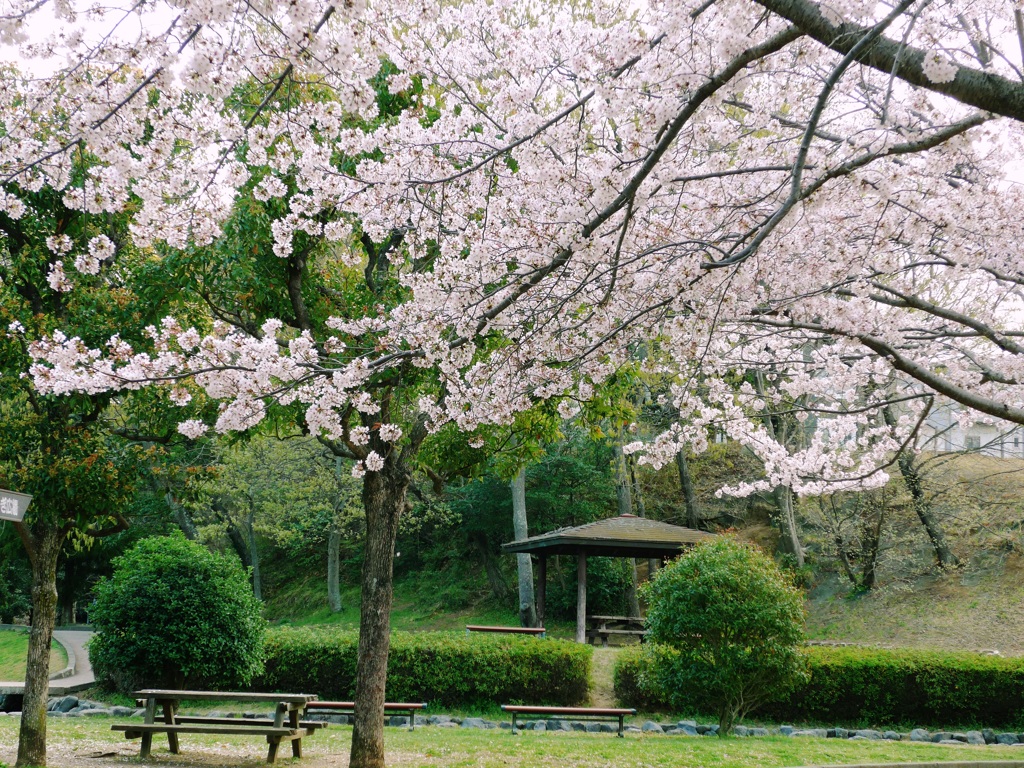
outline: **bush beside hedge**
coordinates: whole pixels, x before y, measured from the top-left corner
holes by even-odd
[[[572,706],[587,699],[592,652],[590,647],[566,641],[517,636],[468,635],[456,632],[406,633],[392,633],[388,667],[387,694],[388,701],[427,701],[433,705],[458,708],[508,703],[546,704]],[[265,673],[255,682],[255,690],[317,693],[322,699],[351,700],[354,695],[358,633],[351,631],[292,628],[271,630],[267,635]]]
[[[973,724],[995,727],[1014,727],[1024,722],[1024,659],[949,652],[852,648],[809,647],[803,650],[810,667],[810,679],[782,701],[769,705],[760,714],[781,721],[815,721],[835,724],[882,725],[909,724],[938,727]],[[650,673],[653,664],[665,663],[672,653],[671,649],[652,645],[621,653],[615,672],[615,693],[624,704],[648,711],[681,709],[669,692],[658,690]],[[690,708],[700,710],[700,702],[689,702]]]

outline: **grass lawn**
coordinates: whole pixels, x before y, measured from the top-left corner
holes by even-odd
[[[480,731],[426,726],[413,731],[387,727],[385,737],[389,767],[492,768],[511,766],[570,768],[767,768],[837,764],[946,761],[1024,760],[1024,749],[1004,747],[952,746],[906,742],[853,742],[848,740],[776,737],[737,739],[630,734],[622,740],[611,734],[561,733],[524,733],[513,738],[507,730]],[[138,762],[139,740],[129,741],[109,729],[115,719],[99,717],[48,720],[48,764],[65,768],[110,768]],[[152,759],[146,765],[177,766],[265,766],[266,744],[261,737],[181,734],[182,755],[169,754],[165,735],[155,735]],[[352,727],[334,725],[303,741],[303,759],[292,763],[287,746],[282,746],[281,764],[315,768],[347,766]],[[0,716],[0,765],[15,763],[18,719]]]
[[[25,677],[29,637],[27,630],[1,630],[0,635],[0,681],[22,681]],[[65,651],[59,643],[54,641],[51,648],[50,661],[50,672],[56,672],[64,668],[67,663],[67,656]]]

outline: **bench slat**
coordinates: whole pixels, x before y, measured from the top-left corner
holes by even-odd
[[[622,715],[636,715],[636,709],[628,708],[599,708],[577,707],[532,706],[522,705],[500,705],[503,711],[525,714],[539,714],[550,715],[554,714],[573,715],[588,715],[616,717]]]
[[[261,726],[254,727],[250,726],[212,724],[129,723],[131,724],[113,724],[110,728],[114,731],[161,733],[159,732],[176,733],[210,733],[227,735],[231,734],[281,736],[291,736],[300,734],[301,729],[293,729],[289,727]]]
[[[339,702],[318,701],[307,704],[307,710],[343,709],[354,710],[354,702]],[[384,705],[384,711],[404,710],[405,711],[425,709],[428,703],[405,702],[386,702]]]
[[[540,635],[545,634],[546,629],[542,627],[512,627],[498,626],[476,625],[466,625],[467,632],[511,633]]]
[[[220,717],[190,716],[175,716],[176,723],[219,724],[228,725],[236,725],[249,727],[264,726],[274,726],[274,720],[262,718],[242,718]],[[328,727],[329,723],[322,721],[299,721],[299,728],[321,728]]]

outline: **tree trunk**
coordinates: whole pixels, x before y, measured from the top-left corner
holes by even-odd
[[[501,604],[506,603],[511,597],[511,591],[499,569],[492,552],[486,533],[482,531],[476,531],[470,536],[480,554],[488,580],[489,585],[496,600]]]
[[[56,622],[58,626],[66,626],[75,624],[75,593],[74,586],[76,582],[75,572],[76,568],[73,558],[67,557],[63,566],[63,578],[58,593],[57,617]]]
[[[642,518],[646,518],[646,510],[643,493],[635,469],[635,462],[631,461],[629,465],[632,485],[633,495],[638,516]],[[653,579],[658,567],[658,558],[648,558],[647,562],[648,568],[647,576],[648,580]],[[637,603],[637,613],[633,613],[634,616],[640,616],[639,607]]]
[[[912,499],[915,512],[919,518],[931,542],[937,564],[942,569],[958,568],[962,563],[949,546],[943,531],[924,492],[922,480],[914,461],[914,455],[904,449],[898,454],[897,463]]]
[[[538,627],[538,618],[535,603],[532,561],[531,555],[527,553],[517,553],[517,560],[519,611],[520,626],[529,627]],[[525,494],[525,468],[521,468],[511,482],[514,539],[518,541],[528,538],[527,512]]]
[[[356,679],[354,725],[350,755],[350,768],[384,768],[383,726],[386,677],[390,635],[390,614],[393,598],[393,563],[399,519],[404,506],[411,474],[402,460],[390,456],[383,469],[377,472],[367,472],[363,479],[362,499],[366,516],[365,553],[362,572],[360,622]]]
[[[912,499],[915,512],[922,523],[931,542],[938,566],[943,569],[960,567],[961,563],[959,559],[952,551],[925,495],[921,476],[915,463],[913,453],[905,449],[900,451],[897,457],[897,463]],[[883,417],[888,427],[895,427],[897,420],[891,406],[885,406],[883,410]]]
[[[46,766],[46,708],[49,684],[49,660],[57,603],[56,578],[57,561],[64,538],[64,533],[41,524],[26,541],[32,566],[32,623],[30,635],[22,714],[20,724],[18,754],[15,766]]]
[[[617,498],[619,515],[633,515],[633,508],[632,482],[628,459],[624,454],[620,445],[616,444],[614,449],[615,453]],[[632,617],[640,614],[637,590],[636,559],[632,558],[627,558],[627,565],[630,571],[630,576],[626,586],[626,593],[627,611]]]
[[[781,531],[780,548],[782,552],[791,555],[794,559],[796,567],[801,567],[805,564],[803,549],[800,542],[795,516],[792,489],[788,486],[780,485],[775,487],[773,494],[778,510],[778,522]]]
[[[165,492],[165,500],[168,506],[171,510],[175,521],[188,540],[194,541],[198,540],[199,536],[198,530],[185,507],[178,502],[170,491]]]
[[[340,547],[341,535],[338,530],[333,529],[329,532],[328,547],[327,580],[327,589],[328,603],[331,611],[337,613],[342,611],[343,607],[340,594]]]
[[[262,588],[259,556],[257,546],[254,522],[254,513],[251,509],[245,517],[245,535],[251,567],[251,572],[254,596],[258,600],[262,601]]]
[[[685,454],[685,450],[681,450],[676,453],[675,460],[680,480],[685,509],[687,526],[694,529],[700,529],[702,521],[690,470]]]

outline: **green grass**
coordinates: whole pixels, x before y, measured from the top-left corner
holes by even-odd
[[[507,729],[486,731],[423,727],[411,732],[393,727],[384,730],[388,762],[390,767],[495,768],[511,765],[586,768],[678,768],[781,768],[785,766],[902,762],[1010,760],[1017,756],[1017,752],[1004,747],[947,746],[907,742],[853,742],[849,740],[775,737],[739,739],[632,734],[621,740],[610,734],[558,733],[525,733],[513,738]],[[113,719],[100,717],[49,720],[47,741],[50,764],[70,768],[123,765],[125,757],[138,755],[138,741],[129,742],[109,729]],[[154,762],[171,765],[259,765],[265,762],[266,746],[262,739],[238,736],[182,734],[180,759],[169,755],[165,738],[159,734],[154,740]],[[351,727],[332,726],[303,741],[302,768],[325,768],[345,763],[350,745]],[[17,734],[17,719],[0,717],[0,760],[13,763]]]
[[[0,680],[7,681],[21,681],[25,678],[29,636],[27,630],[0,630]],[[55,641],[51,645],[50,664],[51,673],[63,669],[67,663],[67,654],[61,645]]]
[[[468,624],[519,626],[518,614],[514,609],[497,607],[489,599],[479,599],[469,606],[457,609],[447,608],[432,598],[431,584],[424,584],[419,578],[407,578],[396,582],[394,601],[391,616],[392,629],[403,631],[428,631],[461,630]],[[314,575],[292,580],[273,592],[267,600],[266,613],[272,624],[297,626],[316,625],[330,625],[345,629],[359,629],[359,586],[350,586],[342,590],[342,611],[334,614],[326,604],[326,593],[322,577]],[[549,636],[564,638],[574,638],[575,627],[572,622],[561,620],[548,620],[547,625]]]

